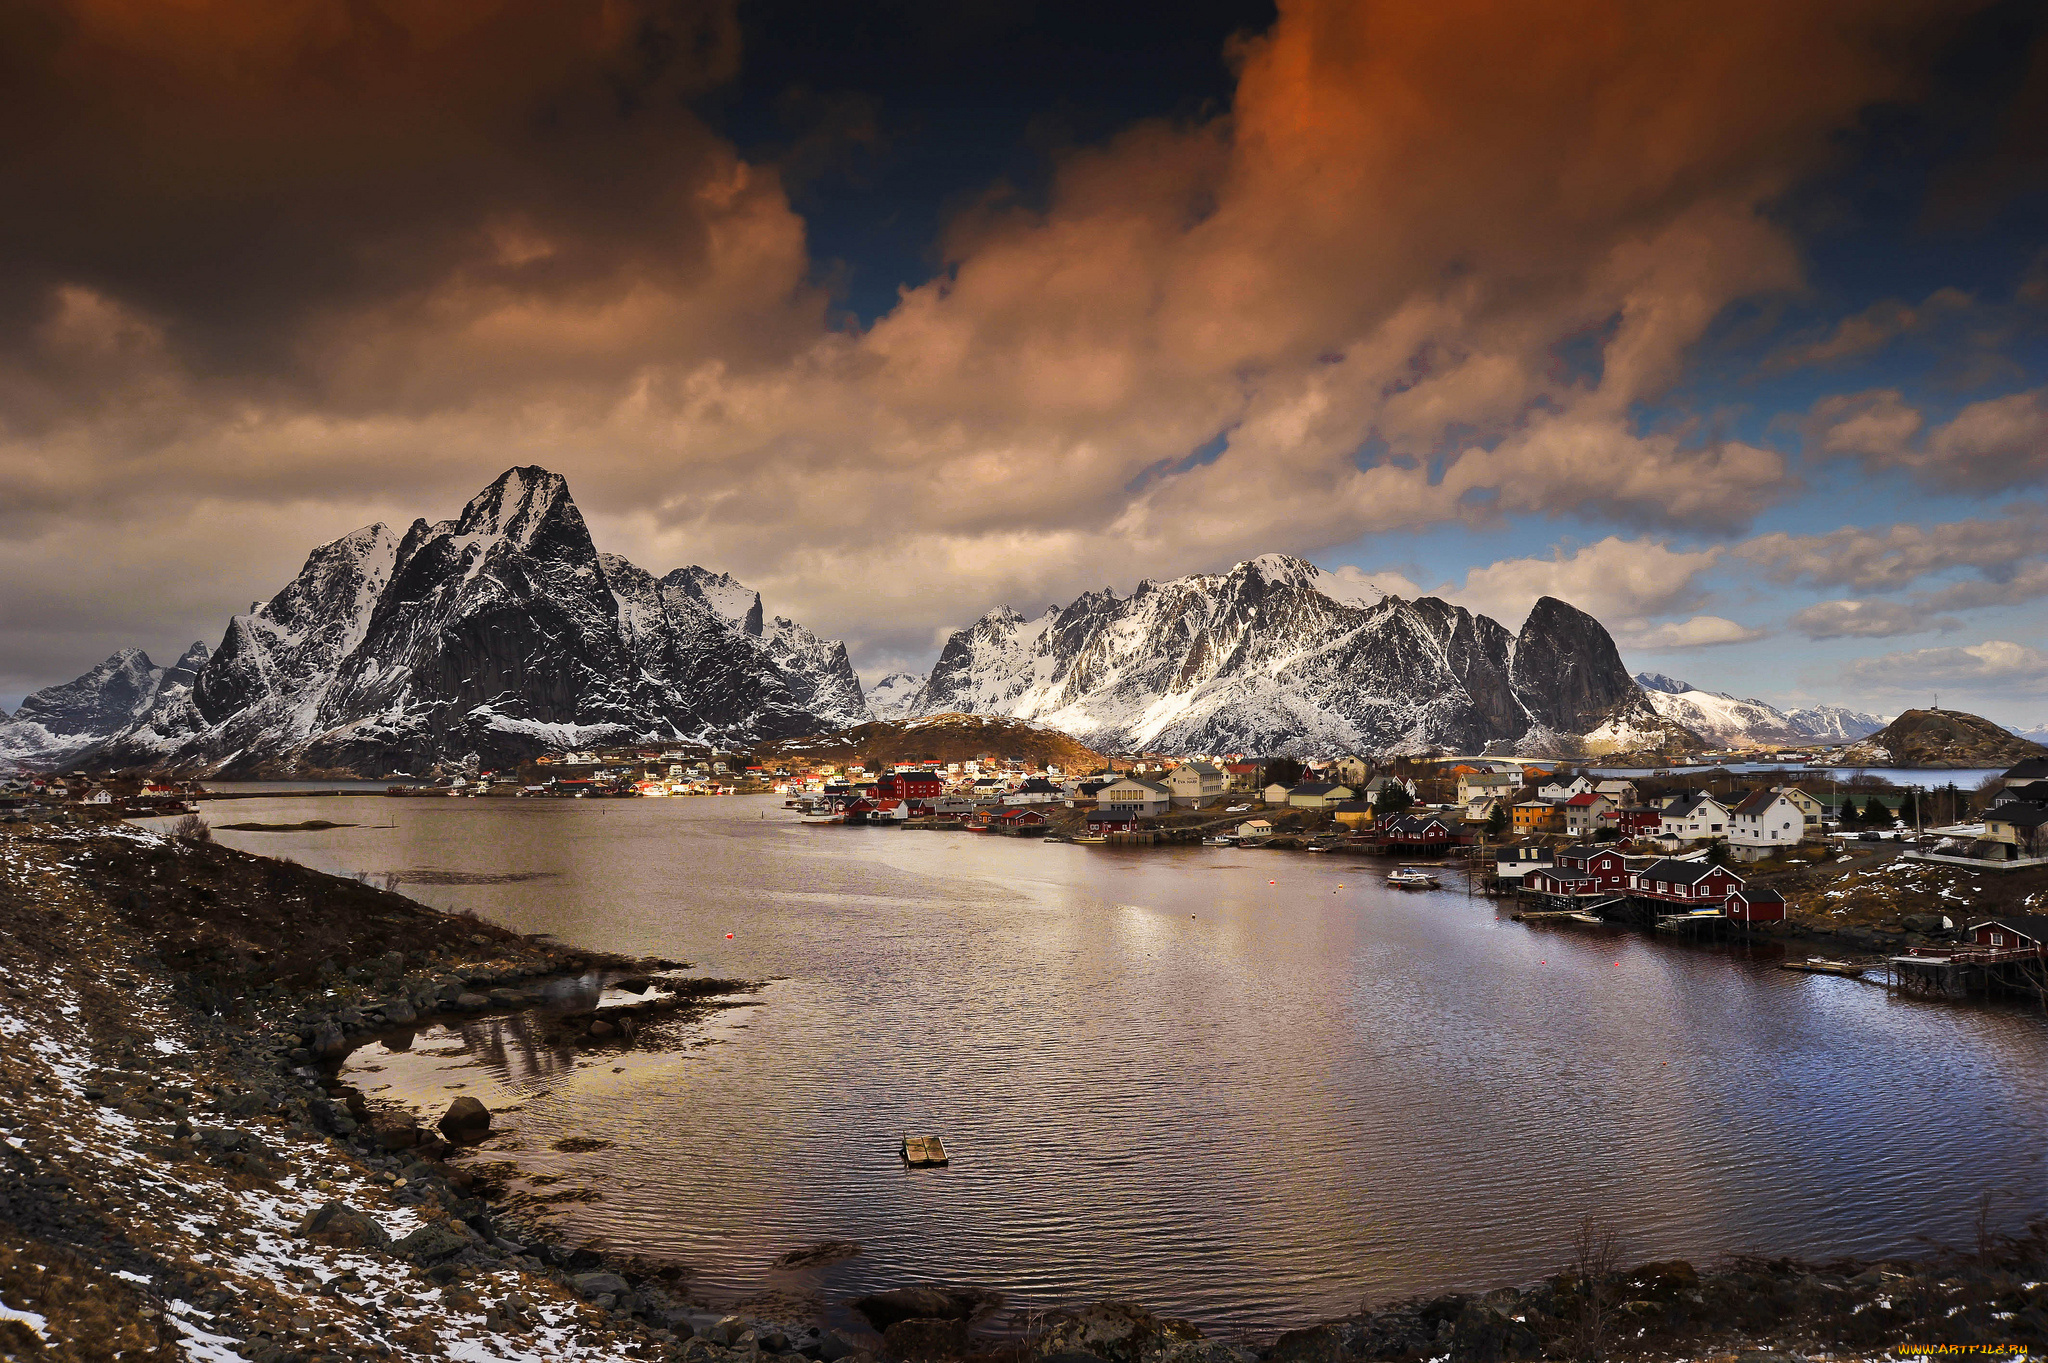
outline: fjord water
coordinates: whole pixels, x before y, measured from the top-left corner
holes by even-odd
[[[1776,952],[1703,948],[1600,929],[1516,925],[1461,891],[1404,894],[1379,885],[1385,862],[1232,849],[1108,849],[951,834],[796,826],[775,800],[469,801],[275,798],[212,807],[214,822],[328,820],[397,826],[218,837],[330,871],[400,872],[415,897],[581,945],[684,958],[708,975],[771,979],[755,1006],[722,1013],[700,1028],[706,1044],[665,1054],[590,1052],[573,1066],[498,1020],[422,1036],[410,1054],[359,1051],[352,1068],[363,1085],[436,1108],[457,1088],[509,1106],[510,1156],[563,1179],[532,1191],[595,1190],[602,1200],[563,1204],[568,1231],[689,1264],[707,1295],[853,1290],[931,1279],[999,1287],[1027,1306],[1122,1295],[1221,1329],[1268,1329],[1411,1293],[1522,1282],[1556,1269],[1586,1212],[1618,1225],[1633,1257],[1882,1253],[1969,1241],[1980,1189],[2006,1227],[2048,1207],[2048,1029],[2037,1012],[1898,1000],[1872,984],[1776,970]],[[860,1240],[865,1252],[827,1270],[772,1271],[775,1255],[828,1237]],[[942,1134],[955,1159],[948,1170],[904,1171],[895,1150],[904,1132]],[[549,1146],[569,1134],[615,1141],[606,1151],[557,1156]]]

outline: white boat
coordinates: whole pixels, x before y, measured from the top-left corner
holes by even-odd
[[[1386,878],[1386,884],[1391,887],[1406,889],[1431,889],[1438,888],[1440,883],[1437,877],[1412,869],[1401,869],[1390,873]]]
[[[1234,845],[1235,840],[1227,837],[1205,837],[1201,845],[1212,847],[1225,847]]]

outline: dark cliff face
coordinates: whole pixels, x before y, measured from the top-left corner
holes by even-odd
[[[1559,734],[1577,734],[1595,728],[1626,701],[1640,700],[1640,692],[1605,628],[1589,614],[1548,595],[1536,603],[1516,640],[1510,678],[1515,692],[1534,719]]]

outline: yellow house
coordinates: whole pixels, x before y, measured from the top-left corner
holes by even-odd
[[[1358,829],[1370,826],[1374,818],[1374,811],[1370,802],[1363,800],[1345,800],[1330,807],[1335,821],[1353,829]]]
[[[1512,809],[1513,828],[1517,834],[1559,832],[1563,830],[1563,806],[1540,800],[1517,803]]]

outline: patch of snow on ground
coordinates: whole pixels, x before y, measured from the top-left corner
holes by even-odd
[[[38,1313],[17,1310],[6,1305],[4,1301],[0,1301],[0,1321],[10,1321],[23,1324],[40,1339],[48,1342],[45,1334],[46,1318]]]

